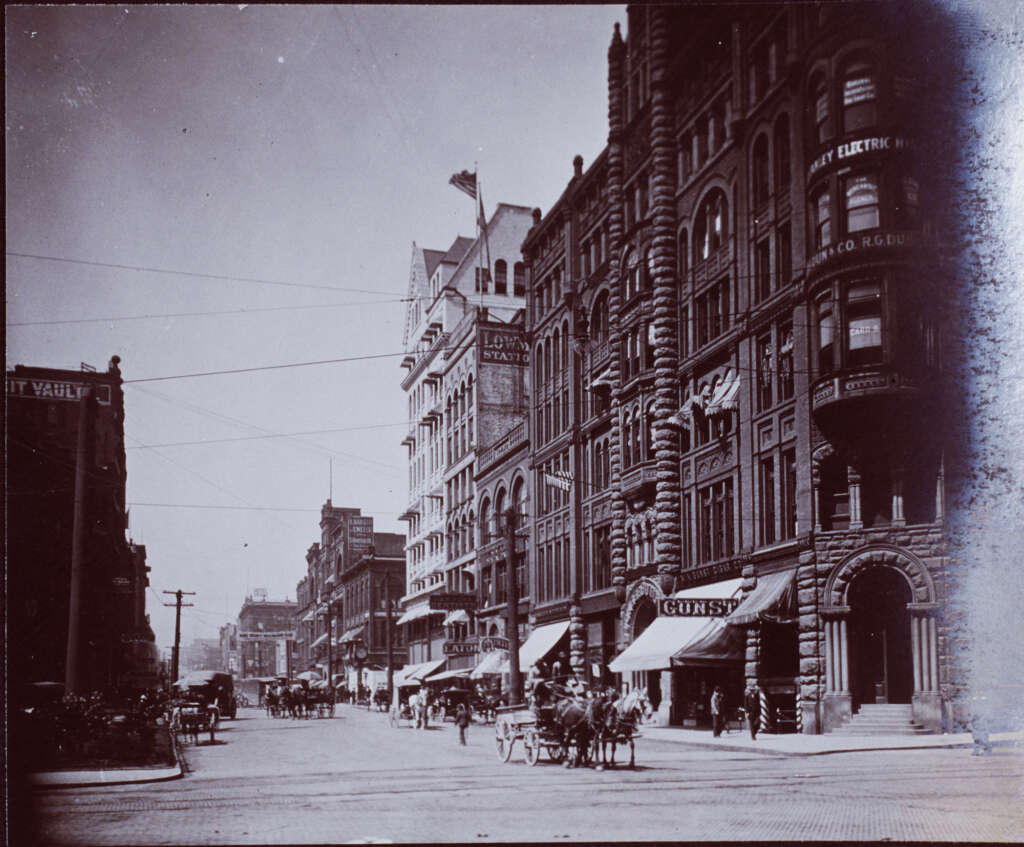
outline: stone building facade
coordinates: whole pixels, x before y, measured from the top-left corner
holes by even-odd
[[[921,118],[942,89],[923,56],[928,28],[898,9],[856,4],[816,5],[629,6],[627,39],[616,29],[609,51],[609,137],[607,147],[585,173],[580,158],[563,196],[533,227],[522,248],[530,270],[528,322],[534,383],[530,441],[535,491],[530,568],[531,623],[568,620],[570,661],[577,675],[605,676],[608,657],[630,685],[646,685],[664,722],[705,724],[710,688],[722,684],[735,706],[747,681],[760,682],[772,728],[816,732],[832,730],[875,703],[904,704],[908,718],[932,730],[942,727],[957,674],[947,646],[945,603],[948,596],[944,468],[953,447],[936,423],[944,413],[942,290],[953,284],[940,261],[937,227],[943,195],[930,179],[942,162]]]

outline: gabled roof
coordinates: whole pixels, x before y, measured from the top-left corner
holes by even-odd
[[[444,251],[434,250],[424,248],[423,252],[426,268],[426,274],[428,279],[432,276],[438,265],[443,259],[445,255]]]
[[[452,245],[444,256],[440,261],[457,264],[462,260],[475,242],[475,239],[458,235]]]

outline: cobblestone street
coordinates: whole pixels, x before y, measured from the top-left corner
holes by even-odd
[[[774,840],[1019,841],[1024,835],[1021,789],[1024,784],[1024,749],[998,748],[992,756],[974,758],[964,749],[885,751],[797,757],[699,749],[648,737],[638,740],[636,770],[568,770],[545,761],[530,769],[518,744],[510,763],[501,763],[494,754],[493,727],[472,726],[467,747],[460,748],[451,723],[425,731],[389,727],[386,715],[341,706],[333,720],[270,719],[251,709],[223,725],[216,745],[185,748],[189,772],[184,779],[160,784],[38,791],[36,808],[40,842],[65,844],[300,843],[364,841],[516,841],[656,839],[689,840]]]

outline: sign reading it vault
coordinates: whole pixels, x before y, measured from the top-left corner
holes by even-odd
[[[692,617],[721,617],[729,614],[737,608],[740,602],[739,598],[664,598],[659,601],[659,614],[663,616]]]

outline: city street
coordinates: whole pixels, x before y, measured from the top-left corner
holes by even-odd
[[[335,719],[270,719],[256,710],[242,710],[238,720],[224,723],[214,746],[186,747],[187,776],[167,783],[38,791],[36,797],[40,842],[63,844],[300,843],[336,842],[679,840],[778,840],[1019,841],[1024,833],[1020,791],[1024,781],[1024,748],[1001,747],[988,757],[973,757],[964,749],[867,752],[795,757],[689,747],[671,740],[639,739],[636,770],[569,770],[543,760],[533,769],[525,764],[518,743],[510,763],[500,763],[494,752],[492,726],[473,725],[467,747],[461,748],[451,722],[425,731],[390,727],[386,715],[340,705]]]

